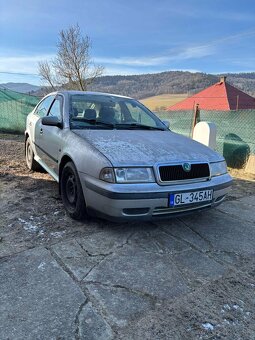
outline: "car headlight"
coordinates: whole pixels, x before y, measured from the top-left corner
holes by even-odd
[[[116,180],[117,183],[138,183],[151,182],[155,182],[155,180],[152,168],[145,168],[139,167],[141,168],[136,167],[138,168],[114,168]]]
[[[213,177],[225,174],[226,172],[227,174],[227,165],[225,161],[219,161],[221,162],[210,163],[210,167],[211,177]]]
[[[100,178],[101,180],[113,183],[116,181],[118,183],[136,183],[155,182],[155,178],[154,176],[153,169],[148,167],[144,168],[140,167],[135,167],[133,168],[130,167],[126,168],[103,168],[100,174]]]

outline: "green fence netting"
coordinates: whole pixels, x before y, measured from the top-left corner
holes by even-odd
[[[212,122],[216,124],[217,130],[217,143],[216,150],[221,154],[223,154],[227,162],[230,167],[239,168],[244,167],[250,155],[255,153],[255,110],[220,111],[208,111],[200,110],[200,121]],[[191,111],[166,111],[157,113],[160,118],[164,120],[168,120],[170,123],[170,129],[175,132],[191,137],[194,112],[190,110]]]
[[[31,112],[40,99],[39,97],[33,96],[12,91],[5,89],[0,88],[0,131],[7,132],[11,132],[24,133],[26,121],[26,117],[30,111]]]

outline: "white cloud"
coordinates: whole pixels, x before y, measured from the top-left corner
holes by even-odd
[[[94,62],[109,65],[116,65],[131,66],[140,67],[157,66],[161,66],[166,65],[170,62],[175,61],[179,61],[189,59],[193,59],[202,58],[206,56],[214,54],[215,50],[213,46],[205,45],[206,46],[201,45],[201,46],[188,47],[180,51],[171,51],[167,54],[161,56],[141,57],[122,57],[116,58],[98,57],[94,58]]]
[[[44,54],[46,55],[24,56],[1,56],[0,54],[0,72],[20,73],[29,74],[37,74],[38,62],[42,60],[47,60],[52,59],[53,55],[48,55]]]
[[[135,66],[139,66],[143,67],[150,66],[154,66],[164,64],[169,59],[166,57],[118,57],[120,58],[95,57],[94,60],[96,63],[109,64],[118,65]]]
[[[158,69],[156,68],[152,70],[143,69],[139,68],[131,68],[123,67],[107,66],[105,69],[103,76],[104,75],[136,75],[148,73],[158,73],[168,71],[185,71],[193,73],[200,72],[201,72],[201,70],[193,69],[187,69],[177,68],[179,69],[168,68],[163,70],[159,68]]]

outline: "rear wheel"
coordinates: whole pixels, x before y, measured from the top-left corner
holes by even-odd
[[[62,174],[60,180],[61,195],[64,206],[67,212],[73,219],[80,220],[84,219],[87,215],[85,202],[81,184],[79,178],[78,174],[73,162],[69,162],[63,167]]]
[[[40,165],[36,162],[34,158],[34,154],[31,143],[30,138],[27,138],[25,145],[25,154],[26,162],[28,169],[32,171],[36,171],[40,170]]]

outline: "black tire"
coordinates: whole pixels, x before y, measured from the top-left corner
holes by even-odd
[[[25,148],[25,154],[26,162],[27,166],[30,171],[39,171],[41,169],[40,165],[36,162],[34,158],[34,153],[31,144],[30,138],[28,138],[26,139]]]
[[[87,216],[86,206],[82,188],[79,177],[77,171],[73,162],[69,162],[65,164],[65,165],[62,171],[60,181],[61,195],[64,206],[67,212],[70,217],[76,220],[84,220]]]

